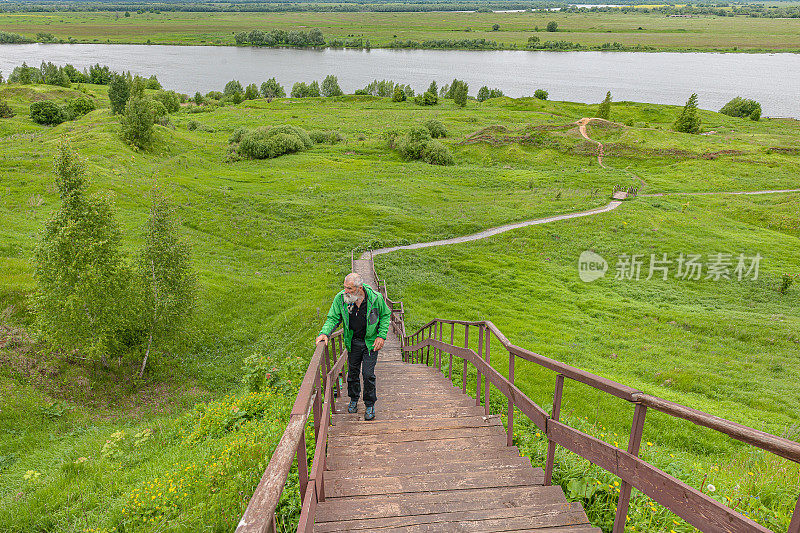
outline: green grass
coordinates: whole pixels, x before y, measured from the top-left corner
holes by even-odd
[[[613,184],[647,182],[646,192],[734,190],[796,186],[798,155],[769,148],[797,148],[798,121],[766,119],[756,123],[701,111],[705,127],[713,135],[691,136],[668,131],[678,107],[615,102],[613,119],[634,122],[634,127],[590,128],[590,135],[606,144],[605,170],[572,123],[595,112],[595,105],[504,98],[460,110],[450,102],[427,108],[370,97],[252,101],[195,115],[184,110],[170,117],[174,128],[157,127],[158,142],[151,152],[135,152],[121,142],[119,121],[109,113],[105,87],[83,86],[101,107],[78,120],[50,128],[34,124],[26,114],[31,101],[44,97],[62,101],[80,90],[0,84],[0,98],[7,100],[18,116],[0,120],[0,221],[0,360],[0,530],[58,530],[193,531],[203,527],[233,529],[278,439],[322,316],[348,268],[350,250],[452,237],[501,224],[604,205]],[[798,195],[756,197],[690,197],[640,198],[604,215],[514,231],[482,242],[380,257],[377,267],[396,297],[404,299],[411,327],[435,316],[492,319],[516,344],[655,394],[778,434],[792,431],[797,423],[798,286],[783,295],[776,293],[777,275],[798,270]],[[62,136],[87,160],[92,191],[111,196],[129,257],[142,242],[151,188],[160,187],[176,206],[183,234],[191,242],[201,290],[199,311],[185,339],[153,357],[145,380],[132,379],[141,352],[126,353],[107,370],[51,352],[37,340],[25,299],[34,286],[32,254],[45,221],[58,206],[51,161]],[[761,252],[762,277],[756,282],[616,281],[607,278],[587,285],[576,279],[577,253],[590,247],[611,261],[620,253]],[[741,491],[765,495],[765,478],[778,487],[775,507],[784,521],[789,487],[796,486],[796,470],[750,457],[748,449],[652,413],[645,428],[654,461],[675,454],[693,477],[695,464],[726,469],[718,484],[725,492],[752,468],[760,477]],[[228,138],[236,128],[287,123],[310,130],[339,130],[348,140],[271,160],[227,162]],[[382,137],[388,129],[402,130],[434,117],[444,123],[457,165],[448,168],[401,160]],[[627,434],[631,413],[610,414],[613,403],[570,383],[566,386],[565,415],[598,430]],[[240,383],[244,359],[256,350],[283,364],[279,373],[288,383],[248,397]],[[547,406],[554,376],[518,364],[518,380],[535,400]],[[520,427],[519,444],[534,456],[542,441]],[[499,125],[508,131],[486,130],[498,144],[462,142],[487,127]],[[291,489],[281,511],[290,522],[297,495]],[[738,152],[709,159],[703,155],[734,149]]]
[[[279,29],[289,30],[319,28],[327,40],[361,38],[370,40],[373,47],[386,46],[394,40],[483,39],[494,40],[503,48],[525,48],[529,37],[536,35],[542,40],[566,40],[589,47],[618,42],[627,47],[646,46],[662,51],[724,50],[729,51],[797,51],[800,47],[800,19],[700,16],[689,18],[670,18],[661,14],[592,13],[462,13],[444,12],[422,13],[319,13],[306,12],[254,13],[203,13],[173,12],[133,14],[127,18],[113,12],[14,12],[0,14],[0,26],[5,31],[19,33],[32,38],[39,32],[50,33],[57,39],[75,39],[79,42],[214,45],[234,45],[233,34],[241,31]],[[546,32],[545,27],[550,20],[558,23],[558,32]],[[492,31],[493,24],[500,24],[500,31]]]

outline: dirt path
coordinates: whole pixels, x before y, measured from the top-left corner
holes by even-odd
[[[436,246],[441,246],[462,243],[482,239],[508,231],[519,228],[592,215],[610,211],[617,208],[622,202],[615,200],[604,206],[584,211],[570,213],[557,215],[515,223],[500,226],[469,235],[448,239],[390,247],[373,250],[372,254],[377,255],[384,254],[399,250],[418,249]],[[361,259],[368,259],[370,255],[366,251],[361,257]]]
[[[463,243],[482,239],[508,231],[519,228],[598,214],[611,211],[620,206],[623,202],[614,200],[604,206],[584,211],[562,214],[499,226],[469,235],[447,239],[382,248],[372,251],[372,255],[379,255],[401,250],[407,250]],[[752,195],[781,193],[800,192],[800,189],[770,189],[768,190],[744,191],[678,192],[672,192],[645,194],[637,195],[643,197],[656,197],[678,195]],[[582,118],[576,122],[583,137],[599,146],[598,155],[598,162],[602,168],[610,170],[619,170],[604,165],[602,160],[603,154],[602,143],[590,138],[587,133],[587,125],[593,122],[613,124],[605,119],[593,118]],[[642,178],[624,168],[623,170],[640,181],[643,187],[647,184]],[[369,259],[369,252],[364,252],[359,259]]]

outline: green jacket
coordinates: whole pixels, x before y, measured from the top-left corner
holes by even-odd
[[[369,349],[373,350],[375,340],[379,337],[386,339],[390,321],[391,313],[382,295],[374,291],[368,284],[364,283],[362,287],[365,293],[367,301],[367,321],[365,337],[365,343]],[[353,332],[349,327],[349,311],[343,299],[344,289],[335,296],[320,333],[329,337],[339,324],[343,322],[343,335],[345,345],[350,352]]]

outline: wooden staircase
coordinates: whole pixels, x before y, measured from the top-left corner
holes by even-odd
[[[533,468],[528,458],[521,457],[516,447],[507,445],[506,432],[498,416],[486,416],[483,409],[434,368],[402,361],[399,339],[391,333],[376,365],[377,390],[376,419],[369,422],[363,420],[364,406],[360,401],[358,413],[347,413],[348,397],[337,398],[327,452],[326,469],[323,475],[325,500],[317,504],[314,531],[489,532],[524,531],[586,533],[601,531],[591,526],[581,505],[566,500],[560,486],[545,486],[542,468]],[[370,262],[356,260],[354,266],[368,284],[376,288]]]

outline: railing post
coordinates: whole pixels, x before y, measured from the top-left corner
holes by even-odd
[[[646,406],[637,403],[635,406],[631,431],[627,451],[634,456],[638,456],[646,413]],[[629,483],[623,480],[621,484],[619,498],[612,533],[623,533],[625,529],[632,486]]]
[[[428,345],[427,348],[425,356],[425,362],[426,366],[430,366],[430,345]],[[434,325],[432,323],[427,329],[427,337],[429,340],[432,338]]]
[[[298,472],[301,500],[301,504],[304,500],[309,479],[308,474],[307,454],[306,450],[305,431],[303,430],[296,450],[297,454]]]
[[[476,366],[477,373],[476,386],[476,406],[480,406],[481,400],[482,379],[482,375],[480,371]],[[478,354],[478,358],[481,359],[483,358],[483,347],[484,327],[481,323],[479,326]]]
[[[512,446],[513,442],[513,425],[514,405],[510,396],[508,399],[507,424],[507,446]],[[512,385],[514,385],[515,377],[515,355],[509,351],[509,380]]]
[[[443,323],[439,321],[438,326],[438,341],[442,341],[443,334],[442,333]],[[438,354],[438,369],[441,373],[442,352],[441,348],[437,350]]]
[[[490,413],[490,381],[487,373],[485,376],[485,392],[484,390],[485,398],[485,414],[488,416]],[[487,326],[485,337],[485,360],[488,366],[490,363],[490,345],[491,331]]]
[[[313,410],[314,430],[315,440],[319,433],[322,411],[322,390],[320,386],[320,373],[321,365],[317,370],[317,374],[314,387],[315,393],[312,406]]]
[[[788,533],[800,533],[800,495],[799,495],[793,515],[788,529]]]
[[[462,361],[462,393],[466,395],[467,379],[467,360],[465,357]],[[469,325],[465,323],[465,336],[464,347],[469,350]]]
[[[452,369],[453,359],[453,355],[452,352],[449,356],[448,378],[452,383]],[[455,322],[454,322],[452,323],[451,324],[451,335],[450,344],[454,346],[454,336]]]
[[[558,421],[560,417],[561,402],[563,390],[564,378],[563,374],[557,374],[554,396],[553,407],[551,418],[554,420]],[[555,442],[548,438],[548,448],[546,466],[544,480],[544,484],[549,487],[552,483],[552,475],[554,463],[555,446],[556,446]]]

